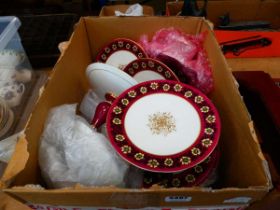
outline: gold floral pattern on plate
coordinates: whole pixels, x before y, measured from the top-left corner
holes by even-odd
[[[147,88],[146,87],[142,87],[141,86],[140,91],[142,94],[146,94],[147,92]]]
[[[178,84],[177,83],[174,87],[174,89],[176,92],[180,92],[182,90],[182,86]]]
[[[121,114],[122,113],[122,109],[118,106],[117,106],[113,108],[113,112],[116,114]]]
[[[202,140],[202,145],[207,148],[212,145],[213,141],[211,139],[207,138]]]
[[[204,134],[211,135],[214,133],[214,129],[210,128],[205,128],[204,132],[206,133]]]
[[[182,165],[187,165],[191,163],[191,158],[186,156],[184,156],[180,158],[180,161]]]
[[[104,54],[102,54],[101,57],[104,61],[105,60],[107,59],[107,56]]]
[[[199,104],[203,102],[204,100],[202,96],[196,96],[195,99],[195,103]]]
[[[118,125],[122,124],[121,120],[120,119],[115,117],[115,119],[114,117],[112,122],[116,125]]]
[[[158,83],[154,82],[153,81],[150,85],[150,87],[151,89],[156,90],[158,87],[159,86]]]
[[[133,45],[132,49],[135,53],[138,49],[139,48],[135,45]]]
[[[126,49],[128,50],[132,47],[131,46],[128,42],[126,45]]]
[[[168,84],[164,84],[163,87],[164,92],[165,91],[169,91],[170,89],[170,85]]]
[[[122,48],[124,43],[122,42],[124,41],[118,41],[118,45],[121,49]]]
[[[138,53],[138,57],[141,58],[143,58],[143,54],[142,53]]]
[[[129,73],[133,75],[135,72],[133,68],[129,68],[128,71]]]
[[[111,51],[109,47],[106,47],[105,50],[106,53],[110,53],[110,51]]]
[[[188,174],[185,178],[186,182],[191,183],[193,183],[195,180],[195,176],[192,174]]]
[[[161,134],[165,136],[166,136],[176,130],[176,125],[175,118],[168,112],[158,112],[151,115],[149,115],[149,117],[148,122],[149,120],[148,126],[153,134],[159,135]]]
[[[214,115],[208,115],[206,119],[207,122],[211,124],[214,123],[215,123],[216,119]]]
[[[126,106],[129,104],[129,100],[125,98],[121,100],[121,103]]]
[[[162,72],[163,70],[164,69],[160,66],[158,66],[157,69],[158,72]]]
[[[200,111],[203,113],[205,113],[209,112],[210,108],[208,106],[205,106],[201,107]]]
[[[116,50],[117,49],[117,45],[115,44],[113,44],[112,47],[113,50]]]
[[[132,64],[133,68],[138,69],[139,67],[138,63],[136,62],[135,62]]]
[[[159,166],[159,162],[155,159],[151,159],[149,160],[147,165],[152,168],[157,168]]]
[[[106,62],[110,56],[119,51],[127,50],[128,51],[134,55],[139,58],[142,58],[147,56],[143,48],[132,40],[128,39],[119,38],[114,40],[109,44],[108,45],[103,47],[101,51],[99,53],[97,57],[97,61]],[[123,70],[127,63],[126,63],[122,65],[117,65],[117,67]]]
[[[132,90],[128,92],[128,96],[132,98],[136,97],[137,94],[136,91]]]
[[[118,134],[115,136],[115,140],[116,140],[121,142],[125,140],[125,139],[124,135]]]
[[[173,160],[170,158],[166,158],[164,162],[165,165],[170,167],[171,166],[173,165]]]
[[[121,151],[125,154],[131,153],[132,149],[130,146],[126,145],[125,145],[121,147]]]
[[[142,62],[141,64],[142,68],[146,69],[147,65],[145,62]]]
[[[198,148],[195,147],[191,149],[192,154],[195,156],[197,156],[201,154],[201,150]]]
[[[170,78],[171,77],[171,73],[168,71],[166,71],[165,74],[166,78]]]
[[[185,97],[189,98],[193,95],[192,91],[186,91],[184,95]]]
[[[142,153],[136,153],[134,156],[136,160],[142,160],[144,158],[144,154]]]

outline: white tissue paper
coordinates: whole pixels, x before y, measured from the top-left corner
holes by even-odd
[[[102,103],[102,101],[96,94],[93,90],[89,89],[87,93],[85,94],[84,98],[83,98],[81,103],[79,109],[82,114],[86,119],[90,124],[92,120],[95,113],[96,108],[101,101]]]
[[[39,164],[44,178],[49,187],[54,188],[70,187],[77,183],[87,186],[107,186],[112,185],[121,187],[125,185],[124,181],[128,168],[128,164],[120,158],[112,147],[108,139],[103,135],[97,132],[81,117],[75,114],[76,110],[76,104],[72,105],[63,105],[52,109],[49,114],[41,140],[41,144],[39,150]]]
[[[143,7],[139,4],[134,4],[132,5],[127,9],[125,13],[123,13],[119,11],[115,11],[115,15],[118,16],[143,16]]]

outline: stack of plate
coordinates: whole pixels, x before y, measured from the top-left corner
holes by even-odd
[[[218,165],[219,153],[217,146],[221,129],[219,116],[215,107],[208,97],[197,89],[181,82],[171,69],[161,62],[147,57],[143,49],[136,43],[127,39],[116,39],[101,50],[97,58],[98,63],[91,64],[87,70],[87,75],[94,90],[98,96],[105,101],[107,92],[116,94],[116,99],[110,102],[112,104],[108,112],[106,122],[107,134],[113,147],[124,160],[137,167],[144,170],[143,187],[149,187],[155,183],[167,187],[188,187],[208,184],[212,182],[214,172]]]
[[[177,81],[161,80],[154,80],[137,84],[123,92],[113,103],[108,113],[106,123],[108,135],[112,145],[122,158],[137,167],[149,172],[166,173],[153,175],[147,172],[144,185],[148,186],[147,179],[151,184],[159,182],[166,186],[183,187],[200,185],[207,181],[214,170],[217,166],[218,156],[217,146],[220,134],[220,122],[218,112],[210,100],[200,91],[190,86]]]
[[[3,99],[0,99],[0,138],[6,134],[10,128],[13,122],[14,117],[13,113],[7,105]]]

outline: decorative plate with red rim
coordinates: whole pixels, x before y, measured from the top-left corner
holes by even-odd
[[[122,157],[130,163],[142,169],[154,172],[163,172],[167,173],[183,171],[198,164],[207,158],[213,151],[217,145],[219,139],[221,127],[218,112],[210,100],[200,91],[190,86],[179,82],[168,80],[154,80],[137,84],[122,93],[114,102],[111,107],[107,116],[106,124],[109,138],[113,146],[120,155]]]
[[[114,66],[120,69],[124,69],[125,66],[132,61],[137,59],[142,58],[148,57],[143,48],[136,42],[132,40],[124,38],[119,38],[114,40],[109,44],[102,48],[97,56],[96,61],[99,62],[106,63],[110,65]]]
[[[211,183],[215,182],[215,180],[211,180],[209,179],[213,179],[213,175],[215,175],[219,160],[220,154],[218,153],[220,153],[216,148],[204,161],[197,165],[193,167],[178,173],[160,173],[146,172],[144,173],[143,186],[144,188],[148,188],[155,184],[157,184],[167,188],[172,187],[190,187],[203,185],[210,181],[211,181]]]
[[[165,80],[170,80],[179,81],[179,80],[173,71],[167,66],[163,63],[157,60],[149,58],[141,58],[143,59],[138,59],[133,61],[126,66],[123,70],[123,71],[127,73],[131,76],[137,81],[139,82],[143,82],[151,80],[160,80],[158,79]]]

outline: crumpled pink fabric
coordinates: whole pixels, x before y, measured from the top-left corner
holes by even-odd
[[[203,47],[203,44],[206,34],[202,33],[198,35],[190,35],[172,27],[168,28],[164,28],[156,32],[151,41],[149,42],[147,34],[140,37],[140,43],[150,57],[160,60],[170,67],[179,77],[182,81],[191,85],[199,89],[206,94],[210,92],[213,88],[213,80],[211,68],[205,51]]]

